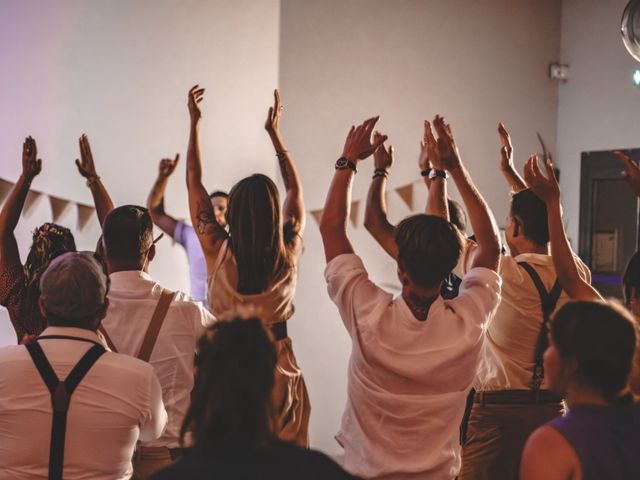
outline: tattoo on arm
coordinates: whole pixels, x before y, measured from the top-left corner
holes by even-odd
[[[288,166],[286,156],[286,154],[282,154],[278,155],[278,160],[280,169],[284,184],[286,189],[288,189],[290,184],[289,179]]]
[[[226,230],[219,225],[210,209],[204,208],[198,208],[197,223],[195,227],[200,235],[213,234],[220,234],[226,236]]]

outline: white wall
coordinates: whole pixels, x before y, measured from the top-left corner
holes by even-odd
[[[559,87],[557,164],[561,170],[561,185],[569,235],[577,246],[579,219],[580,171],[581,152],[625,148],[636,148],[640,146],[640,117],[639,113],[640,89],[632,86],[632,72],[640,66],[626,51],[620,33],[620,22],[627,0],[562,0],[561,61],[570,65],[570,79]]]
[[[22,138],[30,134],[36,138],[44,168],[32,188],[74,200],[91,203],[90,194],[72,161],[79,156],[77,138],[85,131],[89,136],[98,170],[116,205],[128,203],[145,204],[161,158],[181,153],[182,163],[167,188],[166,211],[182,218],[188,218],[184,169],[188,132],[187,91],[195,82],[207,88],[202,135],[205,184],[211,189],[229,189],[234,182],[255,170],[274,176],[275,164],[270,143],[262,125],[278,80],[279,0],[161,0],[59,1],[3,0],[0,4],[0,159],[0,177],[14,181],[19,174]],[[150,267],[151,274],[168,287],[188,291],[188,271],[183,250],[166,239],[159,244],[159,254]],[[30,243],[30,229],[52,218],[45,201],[18,226],[17,234],[23,258]],[[79,249],[93,248],[99,233],[94,219],[83,234],[76,233]],[[1,321],[0,343],[13,342],[13,333],[5,320]],[[75,229],[76,221],[72,214],[59,222]]]
[[[451,121],[462,154],[480,190],[491,204],[499,224],[504,225],[508,202],[508,190],[497,168],[499,145],[495,126],[502,119],[512,132],[518,166],[538,148],[535,132],[540,131],[550,148],[555,148],[557,85],[547,78],[548,64],[557,60],[559,51],[560,6],[558,1],[500,0],[323,0],[282,0],[280,82],[285,110],[282,127],[289,147],[301,167],[307,209],[320,209],[350,124],[380,113],[379,127],[396,147],[397,159],[389,183],[392,188],[418,179],[417,154],[423,120],[441,112]],[[324,260],[317,225],[310,217],[296,301],[297,313],[290,329],[297,355],[311,390],[313,444],[333,453],[341,451],[334,440],[346,397],[346,370],[351,344],[335,308],[327,297],[323,276]],[[394,265],[371,240],[362,227],[362,205],[358,225],[349,232],[356,251],[362,255],[374,281],[390,285],[397,284]],[[365,161],[355,179],[354,199],[364,199],[374,167]],[[391,193],[391,220],[397,222],[411,212]],[[421,189],[415,205],[422,209],[424,195]]]

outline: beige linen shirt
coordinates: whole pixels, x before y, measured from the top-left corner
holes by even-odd
[[[177,291],[160,330],[153,350],[149,362],[153,367],[162,388],[163,397],[169,420],[164,435],[157,440],[143,443],[146,446],[175,448],[179,446],[179,436],[182,423],[190,402],[190,397],[194,379],[194,357],[197,343],[206,326],[210,325],[216,320],[199,302],[193,301],[188,295]],[[138,354],[146,331],[161,294],[163,287],[153,280],[147,273],[140,271],[123,271],[110,274],[111,286],[108,296],[110,304],[105,318],[102,323],[118,352],[134,356]]]
[[[132,473],[131,459],[138,438],[148,441],[158,438],[166,425],[167,417],[162,400],[161,388],[151,366],[144,362],[121,354],[106,351],[87,373],[73,393],[68,411],[64,457],[64,480],[90,479],[95,480],[128,479]],[[52,410],[50,394],[26,348],[22,345],[0,348],[0,456],[0,479],[21,479],[47,478],[51,435]],[[61,339],[41,339],[39,343],[59,379],[63,381],[81,358],[94,344],[84,341]],[[41,335],[63,335],[99,341],[96,333],[83,329],[64,327],[48,327]]]
[[[325,273],[329,295],[337,306],[345,326],[352,340],[352,350],[348,370],[348,396],[340,430],[336,437],[345,450],[345,468],[351,473],[365,478],[389,476],[395,479],[415,479],[419,478],[452,479],[457,475],[460,465],[459,426],[463,416],[467,394],[471,388],[482,343],[483,332],[500,300],[500,278],[494,271],[483,268],[472,269],[463,279],[457,298],[445,301],[440,297],[431,305],[426,321],[417,320],[401,296],[395,298],[369,280],[367,272],[360,258],[353,253],[336,256],[327,266]]]
[[[502,279],[502,300],[487,331],[474,387],[478,390],[532,389],[535,347],[542,322],[542,315],[540,297],[529,275],[517,262],[528,262],[536,271],[549,292],[557,278],[551,255],[524,253],[515,257],[502,256],[499,272]],[[466,265],[459,265],[455,272],[462,274],[466,271],[474,258],[477,245],[469,240],[466,247],[469,252],[462,257],[466,259]],[[588,267],[576,256],[580,276],[590,282],[590,273]],[[563,291],[556,305],[556,310],[569,300],[567,293]],[[547,385],[544,381],[543,388]]]

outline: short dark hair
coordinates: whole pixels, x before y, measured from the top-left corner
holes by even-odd
[[[613,399],[626,386],[632,367],[636,346],[637,325],[634,318],[620,304],[591,301],[574,301],[563,305],[553,318],[551,324],[551,337],[561,357],[575,360],[577,364],[577,372],[588,384],[602,393],[606,398]]]
[[[455,267],[459,259],[463,246],[459,231],[449,222],[439,217],[431,215],[419,214],[404,219],[397,225],[395,238],[398,249],[398,264],[402,270],[408,274],[412,281],[421,286],[427,288],[438,286]]]
[[[539,246],[546,246],[549,241],[549,237],[547,219],[547,211],[545,203],[536,195],[530,189],[526,189],[514,194],[511,200],[511,205],[510,214],[517,220],[521,227],[523,235]]]
[[[212,199],[216,197],[220,197],[227,198],[228,200],[229,195],[228,193],[220,190],[217,190],[210,193],[209,198]]]
[[[636,295],[640,294],[640,251],[636,251],[631,257],[628,262],[622,279],[622,283],[625,303],[629,305],[631,301],[632,291],[630,290],[635,289]]]
[[[112,210],[105,219],[103,227],[103,236],[106,255],[107,259],[114,259],[130,261],[139,261],[148,251],[152,245],[153,225],[149,212],[146,208],[134,205],[125,205]]]
[[[460,203],[452,199],[448,199],[448,206],[450,222],[458,228],[462,233],[466,232],[467,224],[467,217],[464,209]]]

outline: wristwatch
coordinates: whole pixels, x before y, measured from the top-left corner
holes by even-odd
[[[429,179],[441,178],[446,179],[448,178],[448,175],[446,171],[442,170],[438,170],[434,168],[432,168],[429,173]]]
[[[345,169],[350,168],[354,173],[358,173],[357,172],[356,164],[350,160],[345,157],[341,157],[336,161],[335,168],[336,170],[341,169]]]

